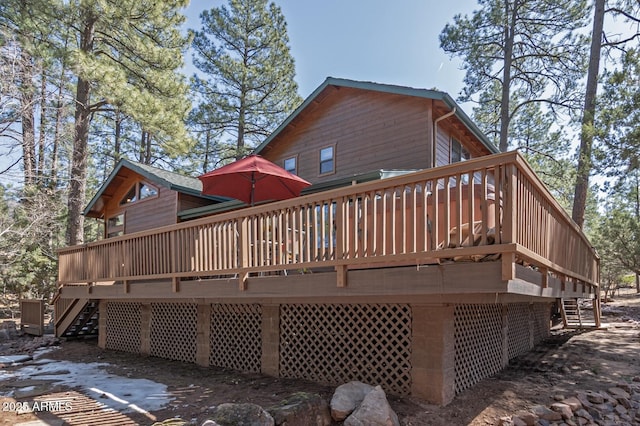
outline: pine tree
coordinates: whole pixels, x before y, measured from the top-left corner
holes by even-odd
[[[500,151],[507,151],[509,144],[510,124],[521,108],[532,102],[545,103],[551,108],[577,108],[580,97],[577,84],[583,74],[584,66],[581,53],[585,43],[575,33],[584,25],[586,2],[582,0],[480,0],[480,8],[469,17],[456,15],[452,24],[447,24],[440,35],[440,46],[451,55],[461,57],[466,72],[464,80],[465,87],[460,97],[462,101],[474,100],[483,102],[486,108],[499,112],[490,124],[496,129]]]
[[[180,26],[184,21],[184,16],[179,11],[187,5],[187,0],[170,0],[159,2],[151,0],[76,0],[57,3],[55,13],[67,26],[74,29],[79,44],[71,51],[70,60],[77,74],[75,102],[75,122],[73,152],[69,189],[67,239],[70,245],[83,243],[83,221],[82,210],[85,204],[88,161],[88,145],[91,119],[95,113],[111,106],[116,107],[136,120],[145,130],[161,140],[174,152],[186,151],[186,135],[184,127],[184,118],[190,106],[186,98],[187,84],[176,72],[182,65],[182,52],[188,42],[180,33]]]
[[[233,157],[239,159],[271,132],[302,101],[297,94],[297,85],[294,80],[295,72],[294,60],[290,54],[285,19],[279,7],[264,0],[230,0],[228,9],[225,5],[201,13],[202,29],[194,32],[193,47],[195,51],[194,64],[205,76],[194,76],[193,88],[200,96],[200,101],[192,117],[210,150],[216,150],[224,159]],[[223,139],[212,145],[211,137],[218,135]]]

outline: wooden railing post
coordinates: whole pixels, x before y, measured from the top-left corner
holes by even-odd
[[[516,166],[512,162],[503,166],[504,173],[502,185],[503,187],[503,195],[504,209],[502,229],[502,243],[517,243],[518,212],[517,211],[517,189],[518,183]],[[502,279],[506,281],[515,278],[515,267],[516,263],[515,253],[503,253],[502,258]],[[498,192],[498,188],[496,188],[496,195]]]
[[[171,267],[170,274],[171,272],[172,290],[174,292],[179,292],[180,283],[179,278],[176,274],[177,274],[177,257],[176,233],[175,229],[170,232],[170,269]]]
[[[240,219],[238,236],[239,252],[239,256],[241,272],[238,274],[239,284],[239,290],[244,292],[247,288],[247,284],[248,272],[246,271],[249,266],[250,237],[248,217],[245,216]]]
[[[349,234],[347,229],[349,217],[349,213],[348,209],[349,205],[349,201],[348,197],[342,197],[336,204],[335,224],[336,226],[336,236],[335,259],[342,259],[348,257],[348,246],[345,240],[349,238]],[[347,265],[338,265],[335,267],[336,275],[336,286],[342,288],[347,286]],[[331,240],[329,244],[330,246],[333,242]],[[333,235],[330,232],[329,235]]]

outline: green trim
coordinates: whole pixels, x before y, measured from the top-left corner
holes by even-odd
[[[455,115],[480,142],[492,153],[497,153],[500,151],[495,146],[472,121],[469,117],[447,93],[435,90],[423,89],[418,89],[410,87],[359,81],[329,77],[304,100],[302,104],[287,117],[276,130],[269,135],[263,142],[254,149],[253,153],[258,154],[311,103],[317,98],[319,94],[329,86],[345,87],[357,89],[375,91],[385,93],[417,97],[435,100],[439,100],[445,103],[451,110],[455,110]]]
[[[125,159],[120,159],[112,171],[83,211],[83,215],[87,216],[109,186],[118,174],[120,170],[124,167],[135,172],[151,183],[185,194],[220,202],[229,200],[228,198],[204,195],[201,192],[202,185],[199,179],[164,170]]]

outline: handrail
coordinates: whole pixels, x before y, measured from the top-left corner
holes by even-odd
[[[393,262],[415,264],[425,260],[452,256],[454,247],[463,247],[465,255],[476,252],[481,257],[492,251],[488,246],[493,245],[497,254],[507,247],[523,247],[523,253],[543,268],[562,276],[596,285],[598,257],[588,240],[555,200],[518,152],[507,152],[382,180],[364,183],[202,218],[152,230],[129,234],[83,245],[60,249],[60,283],[66,283],[211,276],[324,266],[377,264]],[[556,245],[550,238],[559,238]]]

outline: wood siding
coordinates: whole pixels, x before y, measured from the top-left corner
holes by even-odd
[[[126,207],[125,224],[125,234],[137,232],[177,223],[177,192],[163,187],[158,188],[159,193],[157,197],[149,198],[133,203]]]
[[[381,169],[423,169],[431,167],[432,149],[433,120],[449,111],[442,112],[442,106],[434,115],[434,101],[430,99],[341,87],[337,89],[333,88],[316,99],[317,103],[311,104],[261,152],[264,157],[283,167],[286,158],[297,157],[297,174],[313,183],[323,182]],[[488,150],[479,148],[480,143],[467,132],[459,131],[461,125],[456,117],[450,117],[439,123],[439,133],[448,150],[448,142],[452,136],[457,138],[474,157],[489,154]],[[320,161],[319,156],[320,150],[329,146],[335,146],[335,173],[321,175],[319,168]],[[439,161],[438,165],[449,164],[449,158],[447,150],[446,163]]]
[[[177,223],[177,192],[164,187],[147,182],[139,175],[132,171],[128,171],[127,176],[119,183],[118,187],[113,196],[106,205],[104,210],[105,220],[116,215],[124,212],[125,216],[124,233],[126,234],[153,229],[163,226],[171,225]],[[122,206],[120,204],[121,201],[131,188],[138,182],[145,182],[158,189],[158,196],[152,197]]]
[[[214,201],[208,200],[206,199],[185,194],[179,194],[178,208],[177,211],[179,212],[190,209],[201,207],[208,205],[214,204]]]
[[[273,148],[265,150],[263,154],[266,158],[282,166],[285,159],[297,155],[298,159],[298,175],[314,183],[341,178],[380,169],[412,169],[428,167],[430,160],[429,132],[430,100],[350,89],[341,87],[339,96],[329,97],[317,107],[309,107],[300,121],[286,129],[272,143]],[[319,150],[335,144],[335,173],[321,176],[319,172]]]

